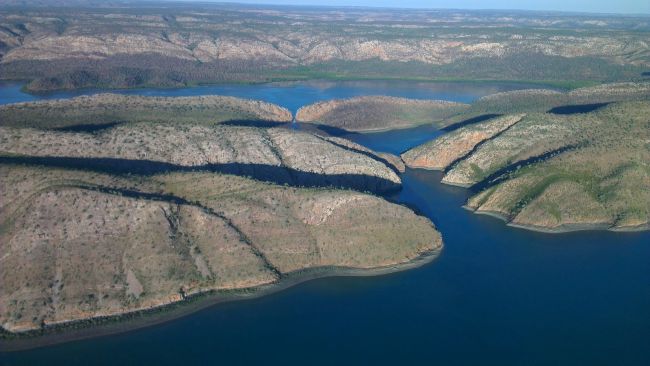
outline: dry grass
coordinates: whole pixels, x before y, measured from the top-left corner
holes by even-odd
[[[282,280],[283,274],[316,267],[333,266],[372,268],[403,263],[441,247],[440,235],[429,221],[405,207],[389,203],[377,197],[351,191],[292,188],[263,183],[241,177],[206,173],[179,173],[147,177],[137,176],[123,177],[73,170],[0,165],[0,193],[3,198],[0,208],[1,229],[0,234],[0,319],[4,328],[11,331],[34,329],[42,325],[119,314],[182,300],[183,295],[211,290],[242,289]],[[128,195],[126,190],[140,193]]]

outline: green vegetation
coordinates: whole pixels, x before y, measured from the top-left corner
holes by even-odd
[[[0,126],[40,128],[55,129],[72,128],[76,126],[87,127],[126,123],[148,122],[187,125],[214,125],[230,121],[250,121],[289,122],[292,118],[291,113],[284,108],[268,103],[230,97],[215,96],[185,97],[178,98],[131,96],[115,94],[99,94],[90,96],[84,96],[71,99],[12,104],[0,106]]]
[[[448,118],[447,124],[483,115],[488,116],[485,120],[464,126],[401,155],[408,166],[446,171],[443,183],[464,186],[473,186],[480,189],[469,201],[467,205],[478,212],[499,214],[515,225],[546,230],[565,230],[600,227],[619,229],[646,229],[650,224],[650,126],[647,116],[650,111],[650,84],[621,83],[582,88],[566,93],[533,90],[502,93],[485,97],[472,104],[467,112]]]
[[[644,67],[621,67],[620,65],[604,63],[600,60],[593,58],[584,59],[546,58],[539,54],[521,55],[517,59],[501,58],[497,59],[485,58],[478,58],[472,62],[448,65],[432,65],[420,62],[394,62],[375,59],[363,61],[334,61],[320,64],[299,66],[271,72],[269,76],[270,81],[284,81],[317,79],[332,80],[389,80],[427,82],[456,82],[489,83],[496,81],[544,86],[568,90],[593,86],[606,82],[621,80],[639,80]],[[583,70],[591,70],[591,74],[585,74]],[[530,70],[538,71],[530,74]],[[576,75],[578,69],[582,71]],[[499,69],[490,69],[494,66]]]
[[[367,96],[340,100],[333,100],[320,102],[300,108],[296,115],[296,121],[301,122],[316,123],[350,131],[366,131],[395,129],[440,122],[453,115],[461,113],[467,109],[469,105],[458,103],[439,101],[420,100],[380,96]]]
[[[26,88],[31,91],[85,88],[175,87],[224,82],[259,82],[308,79],[355,80],[373,79],[422,81],[507,80],[548,84],[568,89],[615,81],[642,80],[650,62],[647,40],[650,30],[644,17],[599,17],[579,15],[529,13],[512,18],[511,14],[495,11],[465,12],[404,10],[381,11],[344,9],[340,12],[323,13],[316,9],[283,7],[281,12],[262,7],[202,4],[200,12],[189,5],[151,2],[145,6],[134,4],[87,6],[44,7],[19,5],[3,8],[0,17],[0,79],[20,79],[30,81]]]

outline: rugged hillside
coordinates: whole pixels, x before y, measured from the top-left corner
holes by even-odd
[[[229,126],[171,125],[141,123],[124,125],[105,129],[95,134],[51,131],[22,128],[0,127],[0,154],[21,156],[28,160],[63,166],[75,166],[112,172],[134,172],[147,173],[165,171],[183,171],[199,169],[252,176],[258,179],[295,185],[345,187],[378,192],[382,192],[399,188],[401,182],[397,174],[380,159],[371,154],[362,154],[335,144],[315,135],[282,128],[260,128]]]
[[[481,98],[473,103],[466,112],[449,119],[447,123],[457,122],[472,117],[499,114],[507,114],[527,112],[545,112],[549,111],[558,114],[570,114],[580,112],[588,112],[599,108],[608,103],[614,102],[650,99],[650,82],[626,83],[609,83],[595,86],[580,88],[567,92],[540,89],[536,90],[520,90],[489,95]]]
[[[0,126],[46,128],[73,128],[78,125],[87,128],[124,122],[157,122],[202,124],[211,125],[231,121],[261,121],[290,122],[293,116],[287,109],[265,102],[222,96],[166,97],[149,97],[130,95],[108,94],[97,94],[90,96],[82,96],[70,99],[19,103],[0,106]]]
[[[406,208],[370,195],[349,191],[284,187],[235,176],[209,173],[177,173],[149,176],[118,176],[74,170],[0,165],[0,279],[0,325],[9,332],[21,332],[69,322],[123,314],[183,301],[186,297],[203,292],[214,292],[213,296],[225,298],[234,291],[281,283],[288,277],[295,278],[308,269],[327,268],[329,274],[348,267],[365,270],[405,264],[423,256],[434,257],[442,246],[440,236],[429,221]]]
[[[466,127],[453,131],[427,143],[414,148],[402,154],[403,161],[410,167],[437,170],[443,170],[452,165],[469,154],[480,144],[487,140],[492,138],[508,129],[521,120],[525,115],[509,115],[501,117],[492,118],[485,122],[473,124]]]
[[[527,151],[513,154],[514,150],[503,147],[518,138],[505,134],[494,141],[505,151],[510,151],[510,161],[516,162],[523,154],[530,155],[533,151],[542,152],[535,145],[545,145],[547,149],[567,150],[535,163],[510,172],[496,183],[470,200],[467,206],[479,212],[496,213],[509,219],[512,224],[542,229],[567,230],[578,228],[602,227],[617,229],[650,229],[650,123],[647,117],[650,110],[650,102],[614,103],[600,111],[572,117],[563,117],[559,120],[539,115],[534,131],[543,135],[535,139],[535,144],[522,147]],[[495,156],[494,162],[501,159],[490,153],[486,144],[486,152],[477,152],[476,163],[487,153]],[[579,125],[579,130],[562,128],[557,125]],[[453,168],[448,179],[453,181],[460,174],[453,174]],[[567,136],[567,131],[575,131]]]
[[[634,102],[616,102],[603,105],[589,112],[573,105],[564,109],[554,109],[548,113],[530,112],[526,114],[508,115],[461,127],[440,138],[409,151],[402,156],[408,166],[446,170],[442,183],[471,187],[479,190],[466,206],[480,213],[496,214],[508,220],[512,224],[541,230],[558,231],[587,228],[646,229],[650,226],[650,123],[647,116],[650,111],[650,101],[642,100]],[[577,100],[584,95],[597,95],[581,92]]]
[[[451,102],[412,99],[382,96],[365,96],[341,100],[333,100],[320,102],[300,108],[296,115],[296,121],[321,124],[350,131],[367,131],[405,128],[427,123],[437,122],[465,111],[469,106],[464,104]]]
[[[592,16],[588,15],[508,12],[419,10],[313,9],[292,7],[272,8],[216,4],[152,3],[145,6],[136,4],[83,4],[79,6],[5,6],[0,14],[0,78],[30,79],[29,89],[36,90],[89,87],[175,86],[224,81],[260,81],[308,78],[370,78],[552,80],[560,82],[587,80],[606,81],[639,78],[650,64],[650,53],[647,41],[650,28],[645,17]]]

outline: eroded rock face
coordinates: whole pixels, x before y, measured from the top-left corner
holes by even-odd
[[[366,269],[403,264],[425,254],[434,255],[442,246],[440,235],[426,218],[417,216],[406,207],[389,203],[377,197],[351,191],[291,188],[262,183],[240,177],[207,173],[187,173],[140,177],[123,177],[79,171],[0,165],[0,220],[3,229],[0,233],[0,322],[5,330],[16,332],[37,329],[41,326],[122,314],[182,301],[184,297],[203,292],[250,288],[281,282],[285,274],[317,267],[341,267]]]
[[[198,83],[231,82],[263,82],[273,79],[329,76],[358,78],[471,79],[538,80],[601,80],[637,78],[650,63],[647,40],[648,26],[644,18],[630,17],[604,20],[587,15],[514,17],[506,13],[395,10],[389,13],[346,9],[324,13],[320,10],[285,9],[280,13],[261,8],[203,4],[199,12],[176,3],[157,10],[135,4],[103,7],[100,12],[90,8],[30,7],[17,3],[0,14],[0,76],[6,79],[33,79],[27,87],[34,91],[91,87],[185,86]],[[133,17],[134,13],[148,13],[142,17]]]
[[[482,143],[509,128],[522,119],[524,115],[522,114],[495,118],[481,123],[476,124],[451,132],[429,142],[412,149],[402,155],[402,158],[407,165],[412,168],[419,168],[435,170],[444,170],[452,164],[465,156],[473,150],[478,144]]]
[[[76,133],[0,127],[0,152],[31,157],[93,159],[123,159],[136,168],[143,165],[136,161],[147,161],[172,165],[169,169],[205,168],[253,176],[259,179],[301,185],[332,185],[379,192],[399,188],[401,181],[397,174],[381,161],[373,157],[340,147],[314,135],[281,128],[266,129],[245,127],[161,125],[142,123],[114,127],[95,134]]]
[[[347,99],[320,102],[300,108],[296,115],[296,121],[322,124],[350,131],[366,131],[405,128],[427,123],[434,123],[452,115],[460,113],[469,107],[465,104],[442,101],[421,100],[381,96],[366,96]]]
[[[475,184],[501,169],[511,164],[577,143],[578,136],[575,131],[582,128],[577,120],[571,117],[529,114],[525,117],[513,116],[511,120],[522,119],[495,138],[484,142],[471,154],[456,164],[443,178],[443,183],[467,187]]]
[[[535,31],[541,27],[555,27],[568,21],[562,17],[550,20],[546,17],[519,21],[511,18],[504,24],[504,17],[481,14],[454,14],[453,28],[443,24],[445,32],[431,38],[431,32],[440,28],[440,24],[449,21],[450,14],[404,12],[386,20],[386,14],[346,14],[342,20],[340,14],[315,14],[309,11],[288,11],[284,14],[273,13],[276,20],[272,32],[265,31],[267,9],[228,9],[228,20],[221,17],[222,8],[202,8],[201,13],[179,9],[171,23],[161,14],[135,18],[115,8],[111,13],[86,11],[80,16],[73,12],[65,16],[65,29],[48,14],[31,8],[29,12],[9,12],[0,19],[4,28],[0,38],[7,46],[4,62],[20,60],[48,60],[64,58],[100,59],[119,54],[147,53],[203,62],[223,60],[262,59],[277,62],[311,64],[336,59],[354,61],[374,59],[403,62],[414,61],[430,64],[443,64],[467,57],[500,57],[517,50],[521,52],[536,52],[544,55],[569,57],[588,56],[606,56],[623,62],[640,63],[647,61],[641,56],[636,59],[624,53],[647,49],[647,44],[633,33],[612,32],[607,23],[602,24],[599,34],[573,32],[569,35]],[[499,24],[512,27],[513,31],[496,35],[489,33],[462,33],[465,27],[475,28],[475,24]],[[568,27],[572,30],[592,26],[587,18],[576,17]],[[370,19],[378,20],[373,26],[381,28],[383,37],[378,37],[362,25]],[[341,22],[354,31],[347,34],[338,32]],[[522,25],[531,28],[524,34],[517,33]],[[411,27],[408,38],[398,31]],[[628,28],[645,27],[632,21]],[[118,32],[110,25],[122,25],[122,32]],[[332,27],[317,27],[324,22]],[[299,22],[301,28],[296,30],[295,22]],[[390,27],[380,25],[389,21]],[[22,28],[16,27],[16,23],[23,24]]]

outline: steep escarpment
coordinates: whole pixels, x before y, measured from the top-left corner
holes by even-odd
[[[94,126],[100,127],[104,125],[128,122],[160,122],[184,124],[201,124],[210,125],[233,121],[252,121],[291,122],[292,114],[286,109],[270,103],[259,101],[223,96],[161,97],[149,97],[133,95],[107,94],[106,93],[67,99],[10,104],[0,106],[0,126],[44,128],[56,129],[82,127],[90,128]]]
[[[490,119],[485,122],[474,124],[465,128],[459,129],[444,135],[436,139],[412,149],[402,154],[402,158],[409,167],[437,170],[445,170],[456,162],[467,155],[480,144],[492,138],[508,129],[521,120],[525,116],[523,115],[512,115]]]
[[[52,4],[46,7],[24,5],[6,7],[0,15],[0,79],[31,79],[27,87],[32,90],[70,89],[87,87],[120,88],[155,86],[181,86],[229,81],[256,82],[283,79],[328,78],[408,78],[419,80],[462,79],[547,80],[564,83],[582,80],[611,81],[640,78],[650,63],[647,20],[642,17],[613,17],[605,19],[584,14],[516,14],[498,12],[393,10],[389,12],[371,10],[286,8],[281,12],[262,7],[202,4],[199,11],[183,4],[146,5],[130,4],[70,7]]]
[[[320,102],[300,108],[296,115],[296,121],[321,124],[350,131],[365,131],[394,129],[411,127],[427,123],[434,123],[456,114],[463,112],[468,106],[464,104],[451,102],[412,99],[381,96],[364,96],[341,100],[333,100]]]
[[[381,192],[397,189],[402,182],[394,171],[376,157],[339,146],[315,135],[282,128],[257,128],[249,127],[135,123],[106,129],[94,134],[20,128],[0,127],[0,153],[15,161],[28,160],[34,162],[126,173],[146,173],[175,170],[182,171],[201,169],[251,176],[262,180],[306,186],[334,186]]]
[[[225,298],[234,291],[247,290],[283,283],[286,278],[316,268],[326,268],[331,273],[345,269],[365,270],[405,264],[423,256],[435,256],[442,246],[440,236],[431,223],[406,208],[367,194],[341,190],[294,188],[265,183],[241,177],[211,173],[176,173],[148,176],[120,176],[76,170],[0,165],[0,254],[0,282],[0,325],[9,332],[22,332],[85,320],[122,315],[180,302],[197,294],[209,292],[212,296]]]
[[[474,152],[457,163],[447,172],[443,179],[444,183],[467,187],[475,184],[511,164],[555,150],[574,145],[579,143],[585,126],[583,118],[573,116],[559,116],[544,114],[528,114],[511,128],[505,131],[495,138],[486,141],[479,146]]]

